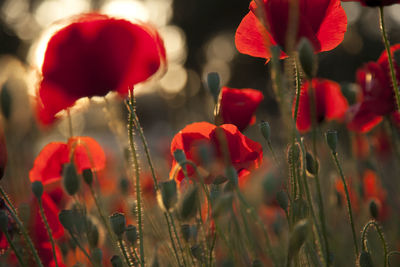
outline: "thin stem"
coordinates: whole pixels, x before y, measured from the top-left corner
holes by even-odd
[[[170,212],[168,212],[168,214],[172,227],[175,237],[176,238],[179,249],[182,255],[183,263],[184,261],[184,266],[187,266],[186,260],[184,256],[184,251],[182,246],[180,240],[179,236],[178,236],[175,224],[173,217],[172,217]]]
[[[23,259],[23,258],[20,252],[16,247],[9,234],[6,230],[5,232],[3,232],[6,238],[8,243],[11,247],[15,254],[18,260],[22,267],[23,266],[27,266]]]
[[[132,260],[130,260],[125,247],[123,243],[122,238],[119,238],[118,241],[120,247],[122,251],[123,257],[124,257],[126,262],[129,267],[132,266],[131,261]]]
[[[380,228],[379,224],[375,221],[371,220],[373,221],[369,221],[364,227],[362,231],[362,236],[361,241],[362,249],[363,251],[367,251],[367,238],[366,240],[368,230],[370,226],[374,226],[381,240],[382,245],[384,250],[384,267],[388,266],[387,265],[388,259],[388,250],[385,238],[384,237],[382,230]]]
[[[10,209],[10,213],[14,219],[17,223],[32,253],[35,259],[35,260],[40,267],[44,267],[30,237],[29,236],[26,229],[21,221],[15,208],[11,202],[3,188],[0,185],[0,193],[7,203]]]
[[[400,252],[396,251],[391,251],[390,253],[389,251],[387,258],[388,266],[390,266],[390,257],[394,255],[400,256]]]
[[[353,238],[356,258],[357,258],[359,253],[357,241],[356,237],[356,233],[354,223],[351,203],[347,186],[343,172],[343,171],[337,157],[337,153],[332,151],[332,155],[333,157],[338,170],[343,184],[344,186],[345,193],[347,202],[348,212],[350,223],[351,225]]]
[[[134,135],[133,131],[134,123],[134,113],[130,107],[129,112],[129,123],[128,128],[129,142],[131,151],[131,155],[133,160],[135,175],[136,196],[137,206],[137,217],[139,237],[139,245],[140,263],[142,267],[144,266],[144,247],[143,236],[142,213],[141,193],[140,184],[140,176],[138,160],[134,140]],[[130,92],[130,104],[133,108],[134,102],[133,89]]]
[[[390,44],[388,39],[387,36],[384,19],[384,7],[380,5],[379,9],[380,21],[380,28],[383,40],[385,47],[387,53],[390,70],[390,73],[392,82],[397,106],[397,109],[400,113],[400,98],[397,80],[396,75],[396,71],[394,67],[392,56],[390,48]]]
[[[52,231],[48,223],[48,221],[43,208],[42,199],[40,198],[38,198],[39,208],[41,216],[45,225],[46,230],[49,237],[49,238],[52,248],[53,255],[55,263],[55,266],[58,267],[58,260],[57,260],[55,244],[52,234]]]
[[[73,137],[73,133],[72,120],[70,112],[70,110],[68,107],[67,112],[68,128],[69,132],[69,136],[70,138]]]
[[[76,244],[80,250],[81,250],[91,263],[95,266],[95,264],[90,256],[80,243],[74,235],[73,233],[69,232],[72,239]]]
[[[295,124],[297,123],[298,113],[300,98],[301,86],[300,73],[298,63],[296,59],[295,61],[295,65],[294,63],[296,75],[296,100],[295,105],[294,118]]]
[[[181,264],[177,250],[173,236],[170,225],[168,215],[167,213],[164,213],[165,218],[167,222],[168,226],[169,235],[171,240],[172,245],[174,252],[178,265],[178,266],[182,266],[182,264]]]
[[[212,241],[209,253],[209,266],[211,267],[212,265],[213,259],[212,254],[213,256],[213,250],[215,246],[216,240],[216,233],[214,232]]]

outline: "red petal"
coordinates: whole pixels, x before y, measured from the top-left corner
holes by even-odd
[[[95,171],[99,170],[104,169],[106,159],[105,154],[102,148],[97,141],[90,137],[73,137],[68,140],[68,148],[70,149],[70,153],[74,153],[74,162],[76,166],[78,173],[85,169],[91,169]]]
[[[39,154],[35,160],[33,167],[30,172],[29,175],[31,182],[36,181],[41,181],[44,185],[48,185],[59,182],[62,172],[62,168],[63,164],[69,162],[69,155],[68,148],[67,144],[59,142],[53,142],[46,145]]]
[[[220,111],[222,115],[224,125],[225,124],[234,124],[242,131],[250,124],[253,118],[253,115],[259,105],[263,99],[263,95],[260,91],[252,89],[235,89],[226,87],[222,87],[222,92],[220,106]]]
[[[358,104],[351,106],[348,110],[348,117],[350,122],[348,124],[348,128],[351,130],[356,131],[360,133],[365,133],[369,131],[382,121],[383,117],[370,112],[363,104]]]

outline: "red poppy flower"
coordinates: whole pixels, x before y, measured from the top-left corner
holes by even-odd
[[[400,0],[341,0],[344,2],[351,2],[349,1],[355,2],[359,2],[363,5],[366,6],[375,7],[382,6],[386,6],[395,4],[400,3]]]
[[[38,102],[37,111],[40,121],[44,124],[49,124],[53,122],[57,113],[62,110],[72,106],[80,97],[105,96],[109,91],[115,91],[123,95],[127,93],[129,88],[138,83],[146,80],[158,70],[165,60],[165,51],[162,40],[156,31],[147,25],[134,24],[126,20],[110,18],[104,15],[96,14],[86,14],[74,18],[70,24],[53,35],[48,44],[42,68],[43,77],[37,94]]]
[[[348,128],[358,132],[366,132],[370,130],[382,121],[383,116],[393,114],[396,110],[396,104],[392,87],[388,60],[386,52],[383,52],[377,62],[369,62],[362,68],[357,71],[357,82],[361,88],[361,101],[350,107],[348,114],[349,121]],[[400,67],[395,63],[395,67],[397,71],[397,81],[400,81]],[[394,53],[400,49],[400,44],[391,47],[391,52]]]
[[[0,179],[2,179],[3,178],[7,162],[8,157],[6,143],[3,131],[0,128]]]
[[[99,144],[92,137],[73,137],[68,140],[68,143],[58,142],[53,142],[46,145],[42,150],[34,161],[34,165],[29,174],[31,182],[36,181],[41,181],[45,187],[46,190],[54,197],[58,198],[60,194],[60,184],[63,166],[64,164],[73,161],[79,174],[85,169],[100,170],[105,167],[105,153]]]
[[[255,123],[255,116],[254,114],[257,108],[263,99],[263,95],[260,91],[252,89],[236,89],[225,87],[223,87],[221,93],[220,110],[220,114],[222,118],[224,124],[233,124],[238,127],[239,130],[242,131],[250,124]]]
[[[384,220],[388,217],[389,213],[389,207],[387,203],[386,197],[387,195],[386,191],[382,187],[378,180],[378,178],[373,170],[365,170],[363,177],[363,192],[364,200],[367,202],[374,200],[377,204],[379,208],[379,212],[378,217],[379,220]]]
[[[188,125],[177,134],[176,134],[171,143],[171,154],[178,149],[183,150],[187,159],[195,162],[205,179],[205,183],[211,183],[219,176],[224,176],[224,172],[226,165],[221,142],[225,142],[229,152],[228,156],[231,163],[239,173],[243,170],[249,170],[257,167],[261,164],[262,158],[262,146],[258,143],[248,138],[241,133],[235,125],[229,124],[225,124],[218,126],[205,122],[199,122]],[[199,149],[202,145],[209,146],[214,153],[214,158],[210,170],[204,165],[199,154]],[[195,174],[194,170],[191,166],[187,166],[187,169],[189,178],[198,179]],[[180,182],[184,177],[184,173],[180,170],[176,178]],[[170,175],[172,176],[177,163],[174,158]]]
[[[341,120],[344,116],[348,107],[347,99],[343,95],[339,84],[330,80],[322,79],[312,79],[312,88],[315,93],[316,115],[317,122],[320,123],[324,121],[337,120]],[[308,81],[303,83],[301,88],[297,122],[297,127],[299,131],[304,132],[308,131],[311,127],[312,121],[310,109],[310,102],[309,95],[310,85]],[[293,108],[295,105],[296,99],[294,101]]]
[[[38,251],[38,253],[44,266],[54,267],[56,266],[54,258],[53,253],[52,247],[50,242],[44,242],[42,243],[37,245],[36,247]],[[59,247],[55,243],[55,248],[58,266],[61,267],[66,267],[66,266],[63,262],[62,253]]]
[[[273,45],[279,45],[283,50],[280,57],[285,57],[287,41],[289,22],[289,0],[261,0],[250,2],[250,11],[242,20],[236,32],[235,41],[237,49],[242,53],[257,57],[269,59],[271,55],[269,47]],[[292,30],[297,34],[295,40],[296,44],[303,37],[307,38],[313,45],[316,52],[328,51],[333,49],[342,42],[347,25],[347,18],[344,10],[341,6],[340,0],[299,0],[299,8],[298,21],[292,24],[298,27]],[[261,21],[258,17],[261,13],[266,20]],[[261,3],[259,7],[257,3]]]

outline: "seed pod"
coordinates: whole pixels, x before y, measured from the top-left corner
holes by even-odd
[[[326,140],[328,145],[333,153],[336,153],[337,142],[338,140],[337,131],[333,130],[330,130],[326,132]]]
[[[175,180],[168,180],[170,181],[163,182],[159,184],[160,188],[158,197],[159,203],[162,208],[166,210],[172,210],[175,206],[177,202],[178,198],[177,193],[177,188]]]
[[[123,267],[123,263],[121,259],[118,255],[114,255],[111,259],[111,263],[113,267]]]
[[[182,219],[185,220],[189,219],[196,214],[196,209],[198,201],[198,187],[194,186],[187,192],[183,198],[183,200],[180,214]]]
[[[315,76],[316,72],[316,67],[317,63],[316,58],[314,53],[314,49],[310,41],[306,38],[302,38],[300,41],[298,48],[299,58],[301,66],[304,72],[309,79],[313,78]]]
[[[43,191],[43,185],[41,181],[34,181],[31,186],[32,186],[32,191],[36,198],[40,199],[42,197]]]
[[[128,225],[125,230],[125,235],[127,240],[132,244],[136,244],[138,236],[137,229],[134,225]]]
[[[72,196],[78,192],[80,184],[78,175],[75,167],[73,163],[66,163],[68,164],[64,165],[63,176],[64,186],[68,194]]]
[[[219,74],[215,72],[210,72],[212,73],[208,73],[207,78],[207,84],[211,94],[213,97],[216,104],[218,101],[219,96],[220,92],[220,79]]]
[[[118,237],[119,238],[121,238],[121,236],[125,231],[126,222],[124,214],[120,213],[114,213],[109,217],[110,221],[110,224],[113,231]]]
[[[83,180],[84,180],[86,184],[90,186],[92,184],[93,180],[93,174],[91,169],[84,169],[82,172]]]

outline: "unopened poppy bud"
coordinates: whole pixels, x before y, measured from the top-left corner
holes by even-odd
[[[262,135],[263,135],[264,139],[269,142],[270,141],[271,131],[269,123],[265,121],[262,121],[259,125],[260,130]]]
[[[0,230],[3,232],[7,232],[8,228],[8,216],[5,210],[0,210]]]
[[[279,205],[283,210],[287,211],[288,205],[288,198],[286,192],[282,191],[279,191],[276,196],[276,199]]]
[[[74,219],[75,215],[74,212],[71,210],[61,210],[61,211],[58,216],[59,216],[59,220],[62,225],[67,231],[72,232],[73,230],[74,223],[75,217]]]
[[[182,167],[184,167],[185,164],[187,160],[186,156],[183,150],[181,149],[176,149],[173,153],[173,155],[178,164]]]
[[[102,262],[103,254],[101,249],[99,248],[94,248],[91,253],[92,258],[94,262],[98,264],[100,266],[102,266]]]
[[[123,267],[123,263],[121,259],[118,255],[114,255],[111,259],[111,261],[112,267]]]
[[[36,198],[40,199],[42,197],[43,191],[43,185],[41,181],[34,181],[31,186],[32,186],[32,191]]]
[[[296,144],[291,145],[288,150],[287,155],[287,159],[289,164],[293,165],[297,163],[299,161],[300,157],[300,149],[298,143],[294,143]]]
[[[180,214],[182,219],[185,220],[190,218],[196,214],[196,209],[198,202],[198,188],[199,187],[195,186],[189,190],[185,195],[183,198],[183,200]]]
[[[9,120],[11,114],[12,106],[12,98],[11,96],[9,87],[5,84],[2,89],[0,95],[0,105],[1,111],[3,115],[6,120]]]
[[[237,186],[238,182],[238,175],[236,169],[231,165],[226,168],[225,173],[226,176],[231,183],[232,185]]]
[[[212,72],[207,75],[207,84],[210,91],[214,99],[215,103],[219,102],[218,101],[219,96],[220,92],[220,79],[219,74],[215,72]]]
[[[314,77],[315,76],[316,68],[316,58],[314,53],[314,49],[310,41],[306,38],[302,38],[299,44],[298,49],[300,63],[303,70],[306,75],[309,79]]]
[[[190,248],[192,254],[195,258],[201,262],[205,261],[204,260],[204,253],[203,249],[201,245],[195,245]]]
[[[93,174],[91,169],[84,169],[82,172],[83,180],[84,180],[86,184],[90,186],[92,184],[93,180]]]
[[[326,132],[326,140],[328,145],[333,153],[336,153],[337,142],[338,140],[337,131],[333,130],[330,130]]]
[[[362,267],[373,267],[372,259],[370,253],[366,251],[362,251],[359,257],[359,266]]]
[[[160,188],[158,198],[160,206],[166,210],[172,210],[175,206],[177,202],[178,198],[177,193],[177,188],[175,180],[171,180],[164,182],[160,183]]]
[[[379,213],[379,207],[376,201],[375,200],[371,200],[369,204],[369,208],[370,214],[374,219],[378,219]]]
[[[135,244],[137,241],[138,236],[137,229],[134,225],[128,225],[125,230],[125,234],[126,238],[131,244]]]
[[[294,227],[289,239],[288,258],[293,259],[291,258],[295,257],[306,240],[310,231],[310,225],[308,219],[303,219],[305,220],[300,220]]]
[[[319,167],[318,161],[314,159],[314,158],[308,151],[306,154],[306,167],[307,171],[310,175],[314,176],[318,173]]]
[[[190,235],[190,230],[191,232],[190,228],[191,228],[189,224],[185,224],[181,225],[181,234],[183,239],[187,242],[189,241]]]
[[[124,232],[125,232],[126,222],[124,214],[120,213],[114,213],[109,217],[110,221],[110,224],[113,231],[118,237],[119,239]]]
[[[64,164],[63,177],[64,186],[68,194],[72,196],[78,192],[80,184],[78,175],[75,167],[73,163],[69,163],[65,165]]]

